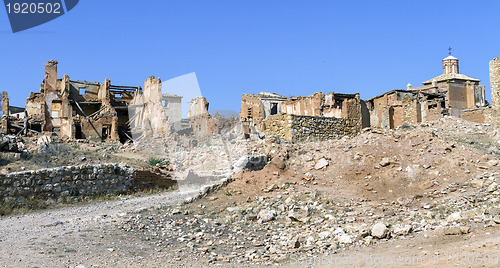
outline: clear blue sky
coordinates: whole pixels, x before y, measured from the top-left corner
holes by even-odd
[[[142,86],[145,79],[152,74],[165,80],[195,71],[202,93],[209,100],[211,109],[240,110],[241,94],[267,91],[287,95],[308,95],[318,91],[326,92],[361,93],[361,98],[366,99],[396,88],[405,88],[408,82],[417,87],[423,82],[442,73],[441,61],[447,54],[449,45],[453,48],[453,53],[460,61],[460,72],[481,80],[487,89],[487,98],[490,99],[488,63],[492,58],[500,56],[500,1],[254,1],[221,1],[217,0],[184,1],[104,1],[82,0],[75,8],[65,15],[46,24],[12,35],[5,10],[0,8],[0,90],[8,90],[12,105],[24,106],[30,91],[37,92],[43,79],[43,63],[51,59],[59,60],[59,77],[66,73],[74,80],[103,81],[108,76],[113,84]]]

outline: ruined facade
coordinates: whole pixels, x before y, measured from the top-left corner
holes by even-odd
[[[330,93],[326,94],[319,92],[306,97],[299,96],[290,98],[281,104],[281,113],[309,116],[332,117],[338,118],[361,119],[361,102],[359,93],[353,94]]]
[[[45,64],[45,75],[39,93],[31,93],[26,102],[26,113],[30,130],[37,132],[55,132],[58,136],[74,139],[90,139],[106,141],[111,140],[115,141],[127,139],[129,129],[126,125],[128,119],[128,105],[132,99],[132,93],[141,87],[113,86],[108,78],[103,83],[82,81],[71,81],[68,75],[64,75],[62,79],[57,79],[57,61],[51,60]]]
[[[170,124],[174,131],[178,131],[182,129],[183,127],[181,123],[182,117],[181,119],[182,113],[182,96],[175,95],[171,94],[163,94],[161,100],[162,100],[162,104],[164,108],[164,112],[166,117],[167,122]]]
[[[366,102],[370,113],[370,126],[374,127],[391,128],[395,128],[404,124],[413,124],[435,120],[445,115],[453,115],[458,117],[462,116],[462,110],[483,107],[487,104],[485,98],[485,87],[479,84],[480,80],[469,77],[459,73],[459,68],[458,59],[450,55],[442,60],[443,68],[443,74],[439,76],[424,82],[422,87],[414,88],[408,83],[406,90],[393,90],[370,99]]]
[[[248,94],[242,95],[242,102],[239,117],[244,126],[247,126],[248,132],[259,131],[265,131],[266,127],[264,120],[270,116],[275,115],[280,113],[307,116],[339,118],[353,119],[358,120],[361,128],[362,103],[359,94],[350,94],[330,93],[326,94],[319,92],[306,97],[301,96],[293,97],[287,97],[272,93],[264,93],[262,92],[257,95]]]
[[[130,124],[133,139],[136,140],[143,138],[157,138],[155,137],[165,138],[170,130],[165,114],[162,102],[162,91],[161,93],[162,84],[160,78],[155,78],[153,75],[144,81],[144,90],[135,90],[133,99],[128,108],[130,118]]]
[[[450,115],[460,117],[463,109],[483,107],[487,104],[485,98],[485,86],[479,85],[480,80],[464,75],[459,73],[459,68],[458,59],[450,55],[443,60],[443,74],[422,83],[423,87],[412,88],[413,91],[417,91],[435,94],[442,94],[445,98],[445,107],[449,112]]]
[[[119,141],[124,142],[128,140],[136,141],[146,137],[155,138],[159,137],[166,138],[171,131],[177,131],[192,128],[195,135],[206,136],[214,133],[214,123],[208,112],[208,104],[205,98],[198,98],[191,102],[190,119],[182,119],[181,96],[169,94],[162,94],[162,84],[160,79],[152,76],[145,80],[144,88],[131,86],[119,86],[111,84],[110,80],[106,78],[103,83],[71,80],[67,74],[60,79],[57,78],[57,61],[51,60],[45,64],[45,73],[43,82],[40,86],[40,92],[32,92],[27,99],[25,108],[9,106],[9,101],[6,91],[2,95],[2,113],[1,130],[5,133],[17,133],[21,130],[39,133],[54,133],[60,137],[70,139],[88,139],[104,141]]]
[[[197,97],[199,98],[192,99],[190,103],[188,114],[189,121],[191,126],[194,137],[198,138],[202,138],[209,137],[215,134],[216,132],[214,121],[208,111],[209,105],[205,97]]]
[[[370,113],[370,127],[395,128],[404,124],[414,124],[438,119],[447,113],[445,106],[446,101],[444,95],[416,91],[404,90],[394,90],[372,98],[366,101],[367,106]]]
[[[242,95],[241,110],[240,108],[239,118],[242,123],[246,133],[261,131],[264,129],[263,120],[267,117],[271,115],[278,114],[280,111],[282,102],[287,100],[287,97],[273,93],[261,92],[257,95],[249,94]]]
[[[462,116],[463,119],[479,123],[486,123],[496,125],[500,125],[500,57],[495,58],[489,62],[490,81],[491,97],[492,101],[491,106],[472,109],[464,110]]]

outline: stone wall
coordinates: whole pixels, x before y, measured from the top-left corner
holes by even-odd
[[[70,166],[63,167],[42,169],[33,171],[25,171],[6,174],[0,174],[0,202],[14,202],[19,204],[23,204],[27,198],[54,199],[61,197],[66,197],[80,199],[89,196],[96,196],[104,194],[115,194],[127,191],[133,185],[134,175],[134,169],[129,167],[116,164],[103,164],[99,165],[92,165]]]
[[[500,57],[498,57],[490,61],[489,65],[490,75],[490,85],[491,91],[492,107],[500,107]]]
[[[204,138],[212,136],[216,133],[215,128],[214,121],[208,111],[209,109],[209,104],[205,97],[198,97],[191,100],[189,108],[188,115],[189,120],[193,133],[196,138]]]
[[[403,100],[403,119],[404,123],[413,124],[415,124],[421,120],[418,120],[418,112],[419,110],[417,106],[417,101],[412,99],[409,95],[404,95]]]
[[[270,116],[264,120],[265,130],[266,136],[276,136],[280,138],[291,142],[314,141],[327,140],[339,138],[348,135],[356,135],[361,129],[361,123],[359,119],[352,119],[329,117],[308,116],[285,114],[279,114]]]
[[[261,100],[259,96],[249,94],[242,95],[241,108],[239,114],[239,119],[247,129],[245,129],[245,133],[249,133],[251,128],[256,128],[257,131],[261,131],[263,127],[262,125],[262,121],[265,117],[265,112],[264,105]]]
[[[475,109],[471,109],[463,110],[462,113],[462,119],[478,123],[485,123],[487,119],[486,119],[489,115],[491,109],[487,108],[479,108]]]
[[[491,107],[487,107],[476,109],[463,110],[462,114],[462,118],[466,120],[471,121],[478,123],[486,123],[498,126],[500,125],[500,57],[495,58],[489,63],[491,96],[492,102]]]

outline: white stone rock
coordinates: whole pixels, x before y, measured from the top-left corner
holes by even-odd
[[[262,221],[263,222],[267,222],[275,219],[277,212],[273,210],[269,210],[266,209],[262,210],[258,213],[259,220],[260,218]]]
[[[383,157],[381,161],[380,161],[379,165],[383,167],[387,166],[391,163],[390,158],[386,157],[384,159]]]
[[[455,222],[461,219],[462,215],[461,216],[461,212],[456,212],[451,214],[446,218],[447,223],[448,222]]]
[[[349,235],[345,234],[338,236],[338,241],[341,243],[347,244],[351,244],[352,242],[352,237]]]
[[[490,185],[486,190],[489,192],[493,192],[497,190],[498,186],[499,185],[495,182],[491,183]]]
[[[328,231],[322,231],[324,232],[320,232],[318,235],[319,238],[322,239],[326,239],[330,237],[331,233]]]
[[[317,170],[321,169],[329,165],[328,161],[324,158],[322,158],[315,164],[314,168]]]
[[[395,226],[393,230],[393,232],[394,234],[399,236],[400,235],[405,235],[409,234],[412,230],[412,226],[410,225],[407,225],[403,226]]]
[[[377,223],[372,227],[371,234],[372,236],[381,239],[379,238],[383,238],[387,235],[388,229],[385,224],[384,224],[380,222],[378,223]]]

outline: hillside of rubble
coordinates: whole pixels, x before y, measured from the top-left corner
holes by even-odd
[[[478,124],[451,117],[445,117],[437,121],[419,125],[404,125],[395,130],[383,129],[365,129],[357,136],[320,142],[289,143],[274,137],[250,137],[249,141],[233,136],[222,142],[220,138],[184,147],[181,140],[170,144],[171,157],[174,167],[195,167],[197,171],[234,162],[242,151],[256,155],[266,155],[269,161],[262,169],[237,171],[236,166],[228,183],[215,188],[203,188],[200,194],[182,199],[186,191],[148,195],[139,197],[129,196],[117,200],[38,212],[4,219],[0,239],[6,246],[0,252],[6,265],[24,263],[14,256],[38,256],[30,259],[28,267],[55,264],[72,267],[145,266],[192,266],[215,265],[221,266],[278,265],[303,267],[316,257],[338,258],[344,256],[379,256],[384,258],[437,259],[442,261],[458,254],[474,254],[482,258],[498,256],[500,241],[500,163],[499,130],[487,124]],[[122,151],[108,149],[111,159],[138,151],[121,147]],[[26,226],[34,226],[22,242],[15,238],[24,236]],[[486,263],[484,267],[495,267],[497,263]],[[356,266],[372,266],[364,262]],[[434,267],[423,262],[419,266]],[[395,263],[386,267],[400,267]]]
[[[253,140],[249,150],[269,155],[270,161],[262,170],[254,171],[246,170],[234,175],[234,180],[225,187],[189,204],[132,214],[122,217],[117,225],[122,234],[146,239],[150,245],[167,249],[170,262],[179,263],[188,258],[205,263],[232,264],[301,264],[296,260],[308,260],[308,256],[340,256],[344,254],[366,252],[372,249],[406,245],[409,251],[394,250],[393,257],[412,255],[416,258],[450,254],[475,252],[490,257],[498,253],[500,241],[487,235],[500,233],[499,131],[487,124],[477,124],[448,116],[437,121],[419,125],[405,125],[395,130],[366,129],[359,135],[330,141],[290,144],[271,137]],[[160,261],[164,254],[146,255]]]

